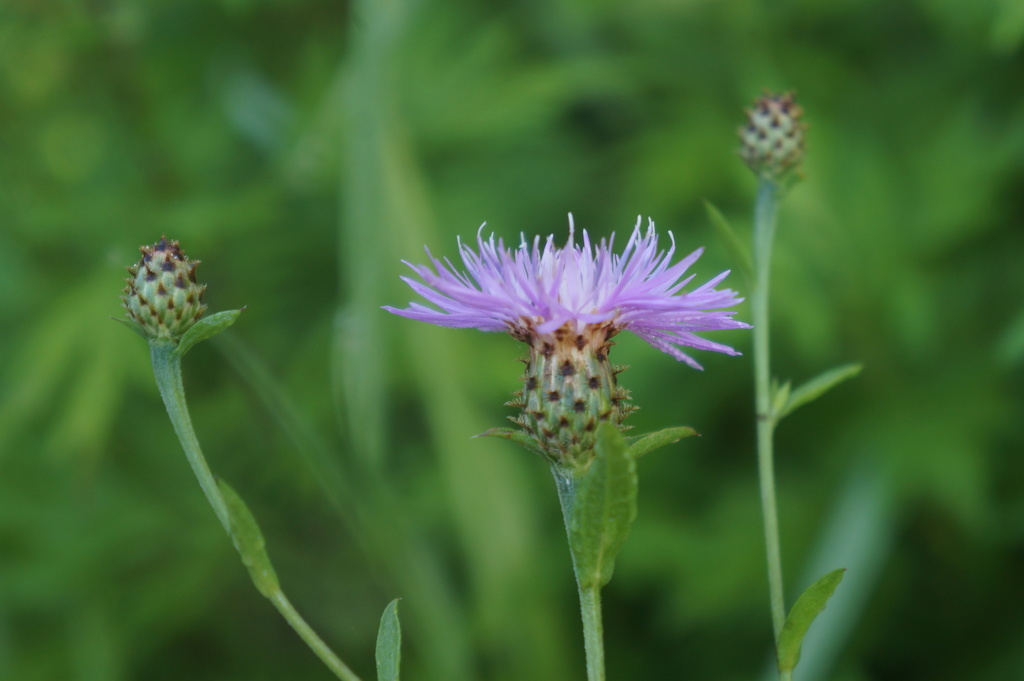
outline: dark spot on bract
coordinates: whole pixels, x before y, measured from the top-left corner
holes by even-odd
[[[584,400],[576,400],[574,403],[573,408],[575,412],[580,413],[585,410],[585,404]]]
[[[598,389],[600,386],[600,382],[599,378],[595,376],[590,378],[588,382],[589,387],[594,390]]]
[[[556,402],[560,400],[561,396],[559,391],[555,390],[549,392],[547,396],[550,402]]]
[[[571,376],[575,374],[575,368],[570,361],[566,360],[561,368],[560,372],[563,377]]]

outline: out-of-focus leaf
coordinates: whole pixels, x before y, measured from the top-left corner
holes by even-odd
[[[1020,363],[1024,357],[1024,311],[1020,311],[1012,318],[996,346],[995,355],[1003,364],[1010,366]]]
[[[704,206],[711,221],[726,247],[732,256],[736,266],[749,281],[753,281],[753,263],[750,251],[744,242],[738,237],[725,217],[713,204],[705,199]]]
[[[398,605],[399,599],[394,599],[388,604],[382,615],[378,632],[375,655],[378,681],[399,681],[399,672],[401,657],[401,629],[398,614]]]
[[[845,569],[837,569],[827,574],[808,587],[797,600],[790,612],[780,634],[778,645],[778,666],[780,671],[792,671],[798,663],[803,639],[814,620],[824,609],[829,599],[844,576]]]
[[[1016,0],[1001,0],[998,4],[998,14],[993,22],[992,35],[992,42],[994,47],[1007,55],[1019,47],[1024,40],[1024,4]]]
[[[788,395],[788,399],[776,415],[776,422],[800,407],[816,399],[838,384],[859,374],[862,369],[862,364],[849,364],[826,371],[795,389]]]
[[[780,385],[773,381],[772,390],[772,414],[776,423],[781,416],[791,395],[791,382],[787,381]]]

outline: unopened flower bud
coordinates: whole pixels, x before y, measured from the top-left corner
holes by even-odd
[[[802,108],[794,102],[793,93],[773,94],[767,92],[754,102],[753,108],[747,110],[747,123],[738,130],[741,143],[740,155],[751,169],[760,177],[771,179],[780,179],[799,166],[803,158],[806,123],[801,122]]]
[[[176,241],[170,241],[164,236],[155,245],[139,247],[142,255],[139,262],[127,268],[131,276],[127,281],[122,300],[130,320],[143,335],[150,339],[177,341],[202,316],[207,307],[201,302],[207,285],[197,283],[195,273],[199,261],[188,259]]]

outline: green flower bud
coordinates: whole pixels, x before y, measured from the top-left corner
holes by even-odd
[[[609,361],[610,337],[618,331],[611,323],[585,328],[582,333],[575,333],[566,325],[549,334],[529,334],[530,355],[526,362],[523,388],[508,405],[522,409],[520,416],[514,419],[535,441],[551,462],[562,467],[580,468],[587,466],[592,458],[598,423],[606,420],[618,426],[637,408],[628,404],[629,391],[618,386],[616,376],[625,368],[613,366]]]
[[[142,257],[138,263],[127,268],[131,276],[127,281],[122,300],[131,324],[143,335],[152,340],[170,340],[176,342],[204,313],[207,307],[201,302],[207,285],[197,283],[195,273],[199,261],[189,260],[176,241],[170,241],[164,236],[154,245],[140,247]]]
[[[767,92],[756,100],[752,109],[747,110],[747,124],[738,130],[741,143],[740,155],[749,167],[760,177],[771,179],[780,179],[799,166],[804,155],[804,135],[807,125],[800,120],[803,110],[794,101],[793,92],[776,95]]]

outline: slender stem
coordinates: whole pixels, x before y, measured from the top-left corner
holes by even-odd
[[[579,588],[587,669],[587,675],[588,681],[605,681],[605,675],[602,614],[600,588]]]
[[[753,330],[758,464],[766,549],[772,620],[776,644],[786,619],[773,461],[773,441],[774,419],[770,380],[769,319],[769,297],[771,253],[776,221],[778,189],[774,181],[762,178],[759,184],[755,210],[754,239],[754,260],[756,283],[752,297]]]
[[[150,343],[151,359],[157,386],[182,447],[203,491],[226,532],[231,535],[230,522],[228,510],[214,477],[203,455],[192,425],[185,398],[181,369],[181,358],[172,352],[176,347],[172,344]]]
[[[329,669],[340,679],[344,681],[360,681],[359,677],[341,661],[300,615],[283,592],[279,590],[269,599],[290,625]]]
[[[228,508],[216,480],[203,455],[190,418],[184,393],[180,357],[173,353],[175,348],[174,344],[152,342],[150,346],[152,363],[157,386],[181,445],[203,491],[227,534],[234,540]],[[282,591],[278,589],[268,597],[285,619],[329,669],[342,681],[361,681],[358,677],[336,656],[294,608]]]
[[[605,681],[605,675],[602,614],[601,609],[600,586],[584,588],[580,583],[572,537],[572,510],[576,492],[575,483],[572,473],[552,466],[552,472],[556,482],[557,491],[569,542],[574,571],[577,583],[580,601],[588,681]]]

